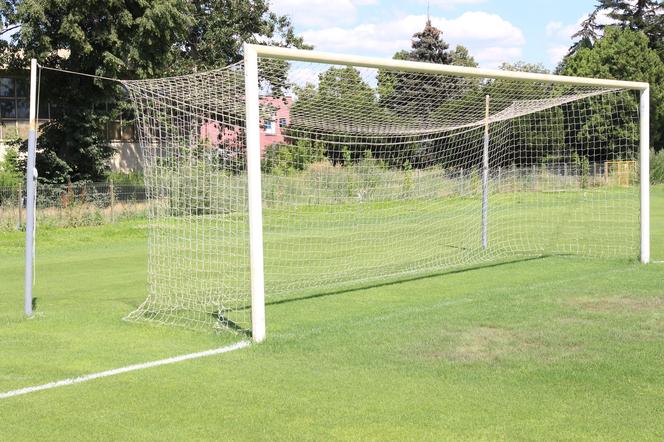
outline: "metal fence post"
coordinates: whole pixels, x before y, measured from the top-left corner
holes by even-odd
[[[21,230],[22,226],[22,214],[23,198],[23,194],[22,185],[19,183],[17,191],[17,205],[18,219],[17,230]]]
[[[113,181],[111,178],[109,181],[110,202],[110,211],[111,221],[113,224],[114,220],[114,202],[115,204],[114,187]]]

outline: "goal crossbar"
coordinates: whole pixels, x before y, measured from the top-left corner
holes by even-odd
[[[485,78],[532,81],[578,86],[588,86],[611,87],[642,91],[649,89],[649,83],[642,82],[567,76],[492,69],[488,69],[391,59],[332,53],[328,52],[278,47],[253,44],[244,44],[245,54],[254,54],[258,57],[266,57],[284,60],[321,63],[350,66],[374,68],[407,72],[454,75],[477,78]]]

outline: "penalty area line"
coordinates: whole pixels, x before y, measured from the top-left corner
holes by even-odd
[[[133,371],[141,370],[158,366],[172,364],[188,360],[201,358],[230,352],[236,350],[246,348],[252,344],[248,341],[242,341],[235,344],[215,349],[172,357],[164,359],[143,363],[131,365],[119,368],[67,379],[57,381],[35,386],[27,387],[15,390],[0,393],[0,399],[12,397],[49,389],[81,383],[96,379],[113,376]]]

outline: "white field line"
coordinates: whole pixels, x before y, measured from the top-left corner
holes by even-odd
[[[251,343],[248,341],[242,341],[235,344],[215,349],[194,353],[138,364],[131,365],[119,368],[86,375],[78,377],[61,380],[45,384],[0,393],[0,399],[12,397],[39,391],[70,385],[129,372],[164,365],[176,363],[188,360],[206,357],[221,354],[248,347]]]

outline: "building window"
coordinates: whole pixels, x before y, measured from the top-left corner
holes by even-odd
[[[275,135],[276,133],[276,129],[274,120],[270,119],[266,119],[265,121],[264,119],[264,131],[266,135]]]
[[[29,119],[29,106],[28,95],[29,91],[28,84],[26,79],[10,77],[0,77],[0,138],[5,140],[21,136],[27,136],[27,125],[25,121],[20,121]]]
[[[280,118],[279,121],[279,127],[282,128],[286,127],[287,125],[287,119],[285,118]]]

